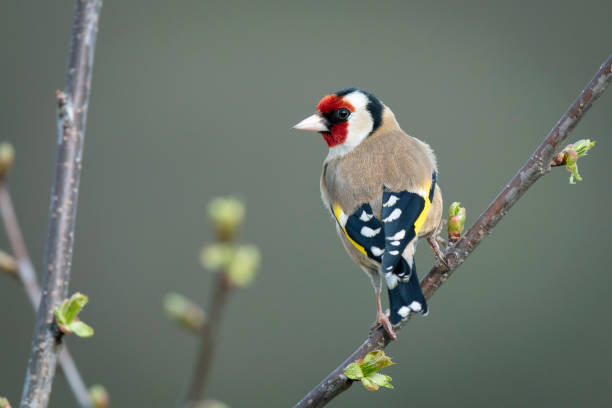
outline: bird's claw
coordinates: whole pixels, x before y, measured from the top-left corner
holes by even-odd
[[[426,238],[434,253],[434,254],[441,264],[445,266],[447,269],[451,269],[450,268],[446,260],[444,255],[441,250],[438,244],[437,237],[431,237]]]
[[[392,341],[393,340],[397,340],[397,336],[389,319],[387,315],[383,313],[377,313],[377,319],[372,327],[370,331],[374,330],[381,326],[382,326]]]

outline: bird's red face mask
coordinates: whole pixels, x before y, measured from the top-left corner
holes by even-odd
[[[346,141],[349,130],[349,126],[348,119],[356,109],[348,101],[336,94],[331,94],[322,98],[317,105],[317,113],[303,120],[293,127],[296,129],[320,132],[327,144],[329,148],[342,144]]]

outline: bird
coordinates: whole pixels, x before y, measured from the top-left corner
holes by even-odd
[[[418,279],[414,257],[417,241],[421,238],[426,238],[440,262],[447,264],[437,242],[441,221],[443,204],[441,190],[439,186],[436,156],[428,144],[405,133],[401,128],[392,111],[373,94],[358,88],[346,88],[326,95],[318,102],[315,113],[294,125],[295,129],[320,133],[328,147],[328,154],[324,160],[320,181],[321,199],[335,222],[337,232],[350,258],[369,276],[375,292],[377,312],[373,329],[382,326],[392,341],[397,339],[394,327],[413,313],[428,314],[428,307]],[[386,284],[389,300],[389,312],[383,312],[381,301],[382,281]]]

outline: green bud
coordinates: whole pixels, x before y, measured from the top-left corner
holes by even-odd
[[[580,157],[587,155],[588,151],[595,146],[595,141],[588,139],[583,139],[575,142],[575,143],[567,145],[562,151],[564,155],[564,160],[561,162],[564,162],[567,170],[571,173],[569,182],[572,184],[576,184],[575,180],[582,181],[582,177],[580,175],[578,171],[577,162]]]
[[[391,377],[378,373],[379,370],[393,364],[391,358],[385,355],[384,351],[380,350],[376,350],[369,353],[362,359],[350,364],[344,369],[344,373],[349,379],[361,381],[362,385],[367,389],[371,391],[377,391],[380,387],[393,388],[393,387],[390,383]]]
[[[225,268],[229,265],[234,257],[236,250],[232,245],[220,243],[222,244],[215,244],[206,246],[201,250],[200,257],[201,264],[204,268],[212,271],[216,271],[220,269]]]
[[[205,323],[205,313],[199,306],[182,295],[175,293],[170,293],[165,296],[164,303],[164,309],[169,319],[182,327],[198,333]]]
[[[461,208],[461,203],[459,202],[453,202],[449,207],[449,217],[455,216],[459,215]]]
[[[0,397],[0,408],[11,408],[11,406],[7,398],[4,397]]]
[[[237,287],[246,287],[251,283],[260,264],[261,258],[257,247],[250,245],[238,247],[233,257],[226,270],[226,275],[231,284]]]
[[[205,400],[197,403],[194,407],[195,408],[229,408],[229,406],[221,401],[213,400],[208,399],[210,400]]]
[[[209,215],[213,223],[218,240],[223,242],[230,241],[234,239],[244,219],[245,213],[245,205],[239,200],[234,198],[218,197],[210,201],[208,208]]]
[[[13,146],[9,142],[0,143],[0,179],[3,179],[11,168],[14,161],[15,153]]]
[[[94,329],[78,319],[78,315],[84,306],[87,304],[88,300],[87,296],[77,292],[69,299],[65,299],[59,307],[55,308],[54,312],[59,329],[65,334],[74,333],[80,337],[91,337],[94,333]]]
[[[11,275],[16,276],[17,274],[18,264],[14,257],[5,252],[0,249],[0,270],[1,270]]]
[[[93,408],[108,408],[110,405],[110,397],[105,387],[99,384],[96,384],[89,388],[89,395],[91,399]]]
[[[571,149],[569,150],[567,150],[566,153],[565,161],[567,165],[573,165],[577,162],[578,158],[578,153],[575,151]]]
[[[458,241],[464,229],[465,222],[466,218],[466,212],[465,208],[461,207],[459,202],[454,202],[450,205],[449,209],[448,232],[449,240],[452,244]]]

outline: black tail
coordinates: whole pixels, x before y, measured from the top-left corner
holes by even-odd
[[[396,269],[393,273],[398,276],[402,276],[410,275],[408,282],[399,280],[396,287],[388,290],[390,305],[390,320],[393,325],[397,324],[408,316],[409,312],[418,312],[422,314],[426,314],[428,310],[425,298],[421,290],[419,280],[416,273],[416,268],[413,261],[413,267],[411,268],[406,260],[402,257],[397,265]]]

